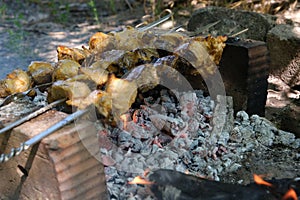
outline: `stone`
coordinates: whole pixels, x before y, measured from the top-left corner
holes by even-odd
[[[220,21],[219,23],[212,27],[209,31],[203,32],[203,34],[222,35],[230,35],[238,32],[248,28],[248,31],[238,36],[244,39],[250,39],[262,41],[265,41],[267,33],[272,26],[272,25],[269,21],[268,17],[261,14],[252,12],[230,9],[218,7],[206,7],[198,10],[194,12],[188,24],[188,31],[195,31],[199,28],[203,27],[213,22]]]
[[[296,100],[294,101],[296,102],[292,102],[288,105],[286,110],[284,110],[281,123],[281,127],[282,129],[287,131],[292,132],[296,135],[296,137],[300,138],[300,99]],[[296,101],[297,101],[299,102],[297,103]]]
[[[271,74],[280,78],[288,85],[291,87],[293,87],[300,84],[300,27],[289,25],[284,24],[280,24],[272,28],[267,35],[267,45],[270,52],[270,72]]]

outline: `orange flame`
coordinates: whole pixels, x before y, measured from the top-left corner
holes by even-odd
[[[272,184],[267,182],[262,179],[259,175],[253,174],[253,178],[256,184],[260,185],[264,185],[270,187],[272,187]]]
[[[129,121],[128,117],[129,118],[127,114],[124,114],[120,116],[120,118],[123,123],[123,129],[127,129],[127,122]]]
[[[132,181],[127,182],[130,184],[137,184],[150,185],[155,183],[153,182],[151,182],[139,176],[135,177]]]
[[[288,190],[282,198],[282,200],[292,200],[290,199],[294,200],[298,200],[297,194],[296,194],[295,190],[291,188],[291,189]]]

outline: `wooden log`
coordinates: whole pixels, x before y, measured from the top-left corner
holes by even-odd
[[[225,87],[227,96],[233,96],[234,108],[235,112],[241,110],[245,110],[249,114],[257,114],[261,116],[265,116],[265,105],[267,97],[267,90],[268,84],[267,80],[269,71],[269,54],[265,42],[250,40],[241,40],[232,43],[228,43],[225,48],[220,63],[220,71]]]
[[[272,186],[260,185],[253,183],[246,185],[227,183],[205,179],[175,171],[166,169],[158,169],[158,170],[151,172],[148,180],[155,183],[149,186],[153,194],[156,199],[167,199],[190,200],[196,199],[199,200],[214,200],[218,199],[227,200],[259,200],[264,199],[273,200],[284,199],[283,197],[291,187],[299,196],[300,183],[295,179],[275,179],[268,181]]]
[[[8,161],[4,163],[0,164],[0,175],[2,179],[0,183],[0,188],[1,198],[6,199],[59,199],[64,200],[73,199],[105,199],[107,195],[106,183],[103,164],[93,156],[88,149],[99,150],[95,126],[90,122],[81,120],[69,125],[68,125],[44,139],[40,143],[33,146],[33,147]],[[67,114],[56,111],[49,111],[36,118],[12,130],[9,138],[7,133],[0,138],[0,142],[7,145],[2,146],[3,153],[8,153],[12,147],[17,147],[21,143],[43,131],[67,116]],[[78,135],[79,132],[88,134]]]

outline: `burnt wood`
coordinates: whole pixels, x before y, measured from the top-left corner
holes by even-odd
[[[160,169],[153,172],[149,177],[150,182],[151,181],[155,183],[150,186],[154,196],[158,199],[171,200],[195,200],[193,199],[202,200],[262,200],[260,199],[269,200],[277,200],[282,198],[289,188],[293,188],[297,193],[299,198],[299,193],[300,185],[298,181],[292,179],[274,180],[270,181],[273,185],[273,187],[269,187],[260,185],[253,183],[247,185],[243,185],[226,183],[204,179],[171,170],[164,169]]]

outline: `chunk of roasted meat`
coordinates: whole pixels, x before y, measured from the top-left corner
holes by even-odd
[[[166,78],[176,83],[180,82],[180,76],[177,74],[190,75],[200,75],[206,78],[215,73],[217,69],[215,65],[219,62],[225,43],[226,37],[220,36],[216,38],[209,36],[205,38],[199,37],[189,37],[181,33],[161,31],[140,31],[133,28],[129,28],[120,32],[107,34],[99,32],[90,37],[88,48],[71,48],[64,46],[58,46],[57,50],[58,54],[58,61],[55,65],[45,62],[32,62],[28,67],[28,74],[21,70],[16,70],[7,76],[5,80],[0,81],[0,96],[4,97],[11,94],[27,90],[33,85],[38,85],[46,83],[53,83],[48,90],[48,98],[49,102],[63,98],[67,99],[66,103],[73,106],[83,109],[92,104],[96,106],[100,114],[106,117],[111,116],[116,119],[130,108],[135,100],[138,91],[145,92],[160,84],[166,83],[162,79]]]
[[[73,101],[87,97],[91,92],[91,91],[87,84],[83,82],[77,81],[68,80],[62,81],[64,80],[61,80],[54,82],[52,86],[49,88],[48,93],[48,102],[52,102],[56,100],[65,98],[68,99],[67,102],[68,104],[72,105],[72,101]]]
[[[31,62],[31,63],[28,67],[28,72],[31,76],[33,81],[34,81],[35,85],[45,84],[46,83],[50,83],[52,80],[52,75],[54,71],[54,67],[50,63],[46,62],[42,62],[34,61],[35,62]]]
[[[79,71],[80,65],[79,63],[73,60],[65,59],[57,62],[56,67],[52,75],[52,79],[53,81],[60,80],[65,80],[69,78],[73,77],[77,75]]]
[[[32,83],[30,78],[28,74],[24,71],[20,69],[17,69],[7,75],[6,79],[0,81],[0,97],[5,97],[11,94],[17,93],[19,92],[23,92],[27,90],[31,87]]]

